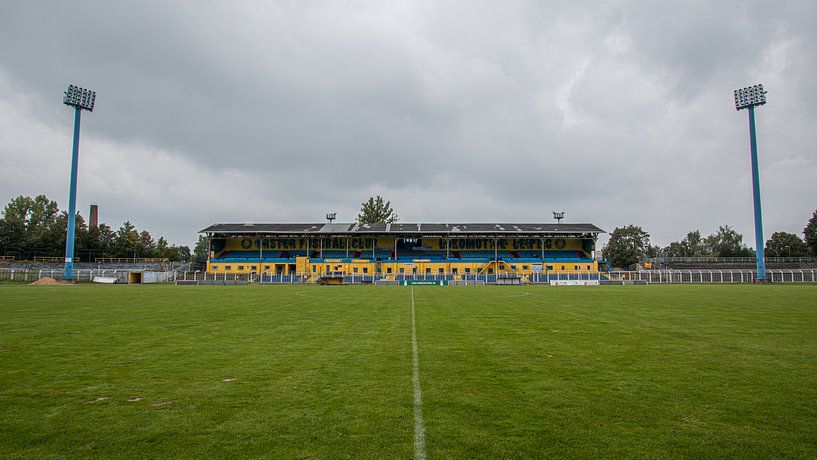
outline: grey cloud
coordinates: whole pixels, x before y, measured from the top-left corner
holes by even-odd
[[[751,222],[744,113],[736,114],[730,103],[732,88],[764,80],[770,87],[770,104],[759,111],[767,230],[799,231],[814,207],[815,185],[800,176],[817,165],[807,134],[816,119],[813,85],[816,6],[806,0],[781,5],[764,2],[675,3],[633,2],[566,4],[562,2],[374,2],[349,5],[326,2],[87,2],[23,3],[10,6],[0,20],[0,102],[24,104],[27,115],[14,123],[22,143],[0,147],[0,161],[28,173],[35,167],[14,159],[36,136],[53,138],[44,161],[62,161],[71,118],[59,105],[60,92],[72,81],[98,90],[98,109],[83,121],[83,152],[101,157],[86,185],[98,200],[115,200],[114,209],[145,227],[183,239],[209,220],[318,220],[327,209],[340,210],[342,219],[353,220],[359,205],[369,194],[385,194],[405,220],[544,220],[554,208],[566,209],[570,218],[594,222],[609,230],[632,222],[645,226],[662,245],[694,227],[711,228],[729,222],[750,238]],[[133,181],[147,183],[156,192],[124,199],[133,189],[103,176],[130,152],[186,170],[173,175],[155,175],[150,166],[129,162]],[[165,193],[174,209],[158,208],[150,202]],[[9,179],[0,189],[7,197],[22,193]],[[50,188],[31,182],[26,189]]]

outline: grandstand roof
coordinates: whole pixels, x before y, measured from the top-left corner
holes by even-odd
[[[330,224],[322,223],[292,223],[286,224],[264,223],[217,223],[200,231],[200,233],[228,235],[252,235],[265,234],[282,236],[287,235],[368,235],[375,234],[398,235],[444,235],[448,236],[465,235],[519,236],[586,235],[594,236],[605,232],[593,224],[586,223],[562,224],[544,223],[403,223],[381,224],[337,223]]]

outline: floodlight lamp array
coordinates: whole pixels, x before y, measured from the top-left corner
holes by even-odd
[[[755,85],[740,89],[734,91],[734,95],[736,110],[739,110],[765,104],[766,102],[766,92],[764,89],[762,84]]]
[[[75,85],[69,85],[68,89],[65,92],[64,101],[63,99],[64,104],[74,107],[90,111],[93,111],[95,100],[95,91],[88,90]]]

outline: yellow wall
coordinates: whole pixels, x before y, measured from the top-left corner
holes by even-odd
[[[328,259],[322,262],[312,261],[305,257],[298,257],[294,263],[260,263],[261,271],[268,274],[277,274],[279,269],[285,274],[311,274],[342,273],[348,275],[372,275],[381,270],[383,275],[414,274],[421,275],[425,274],[438,275],[441,268],[444,274],[484,274],[491,270],[496,274],[516,273],[521,274],[530,274],[534,272],[534,266],[538,263],[508,261],[497,266],[492,262],[443,262],[418,259],[412,262],[378,262],[362,259],[345,262],[341,259]],[[259,271],[259,262],[240,263],[236,262],[208,262],[207,271],[211,273],[247,274]],[[545,263],[541,271],[560,272],[597,272],[598,268],[596,260],[582,263],[564,262]]]

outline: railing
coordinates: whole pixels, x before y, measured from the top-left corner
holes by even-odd
[[[686,270],[652,270],[612,272],[604,274],[612,281],[632,281],[650,284],[725,284],[754,283],[756,278],[756,271],[748,269],[690,269]],[[766,274],[769,281],[773,283],[817,283],[817,269],[767,269]]]
[[[15,256],[1,255],[0,256],[0,261],[13,261],[15,260]]]
[[[64,257],[42,256],[36,256],[32,258],[34,262],[58,263],[61,263],[65,261]]]
[[[32,282],[47,277],[57,280],[64,280],[64,271],[61,269],[42,269],[38,270],[14,269],[4,268],[0,270],[0,281],[11,281]],[[74,270],[72,282],[91,282],[94,277],[115,277],[123,283],[127,283],[127,274],[134,270],[110,269],[81,269],[79,270]],[[146,281],[143,274],[143,282],[149,283],[164,282],[175,282],[179,273],[172,271],[151,271],[147,272],[143,271],[143,273],[151,273],[150,277]]]
[[[657,263],[729,263],[738,264],[742,263],[753,264],[757,261],[755,257],[702,257],[656,257],[647,259],[648,262]],[[765,257],[766,263],[817,263],[817,257]]]
[[[555,280],[599,281],[600,284],[634,283],[647,284],[735,284],[755,282],[756,274],[754,270],[746,269],[690,269],[680,270],[662,269],[656,270],[601,272],[541,272],[520,276],[522,283],[539,284],[547,284]],[[156,274],[154,278],[146,279],[145,282],[208,281],[241,281],[249,283],[270,284],[291,284],[314,283],[319,277],[310,273],[274,274],[214,274],[201,271],[193,272],[165,271],[159,272],[145,272]],[[408,281],[478,281],[487,284],[495,284],[504,275],[488,274],[411,274],[395,275],[378,273],[361,275],[344,275],[344,284],[367,284],[385,280]],[[817,283],[817,269],[766,269],[767,279],[773,283]],[[59,280],[63,280],[63,270],[59,269],[27,270],[0,268],[0,280],[32,282],[47,276]],[[74,282],[90,282],[95,277],[115,277],[122,282],[127,282],[127,273],[133,270],[109,269],[83,269],[74,271]]]
[[[164,258],[94,258],[95,263],[159,263],[168,262],[168,259]]]

